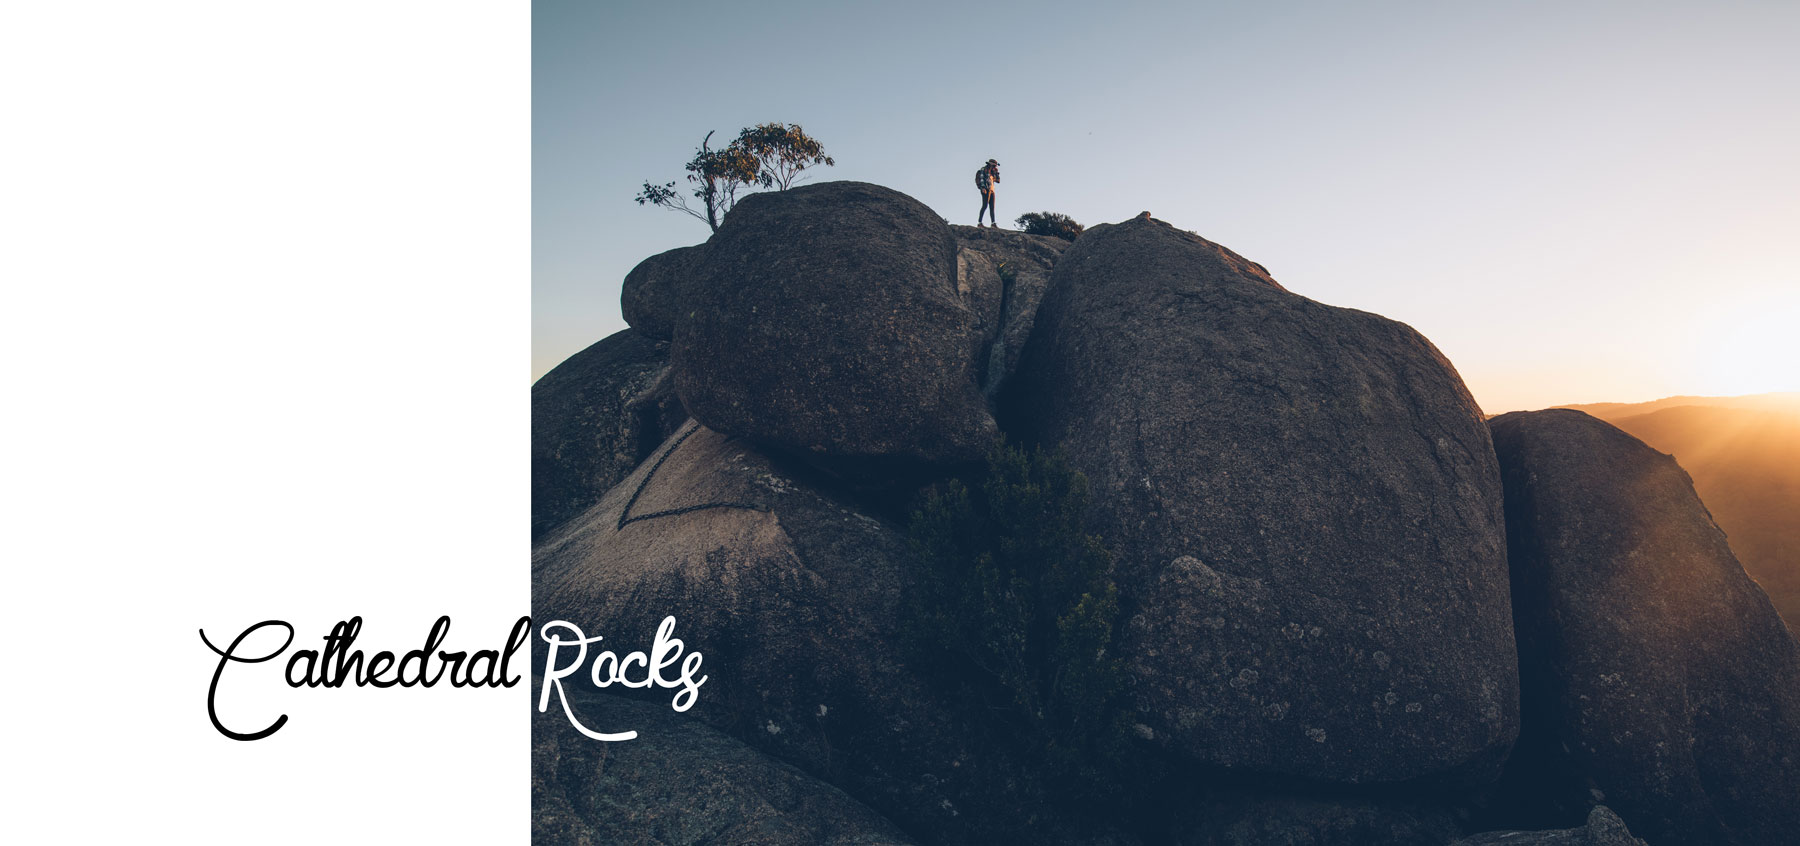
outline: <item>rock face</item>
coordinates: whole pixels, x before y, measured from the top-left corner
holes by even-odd
[[[1505,484],[1507,524],[1526,725],[1506,781],[1516,791],[1547,793],[1544,800],[1567,805],[1602,797],[1651,844],[1792,844],[1800,831],[1800,661],[1795,644],[1759,587],[1749,580],[1676,462],[1610,425],[1575,410],[1506,414],[1490,422]]]
[[[982,384],[985,396],[993,397],[1015,369],[1031,330],[1052,270],[1069,243],[1063,239],[987,228],[952,225],[951,229],[959,245],[959,273],[968,265],[970,275],[989,273],[1000,282],[996,287],[1001,296],[997,329],[990,337]],[[986,263],[968,260],[963,256],[976,256]],[[975,284],[966,287],[980,289],[987,286]]]
[[[709,676],[689,714],[838,786],[932,842],[991,842],[1032,813],[1019,776],[981,733],[983,716],[973,703],[942,701],[901,654],[908,579],[905,540],[894,529],[801,478],[801,468],[787,466],[746,442],[690,423],[597,505],[539,544],[533,555],[533,612],[537,619],[579,621],[587,635],[604,634],[614,649],[644,648],[664,615],[676,616],[676,636],[705,656],[702,671]]]
[[[1059,260],[1018,371],[1002,398],[1003,418],[1029,441],[1063,449],[1092,483],[1092,527],[1117,552],[1121,594],[1133,619],[1124,643],[1146,734],[1191,759],[1235,771],[1357,783],[1421,779],[1481,781],[1495,776],[1517,730],[1517,686],[1497,468],[1481,414],[1451,365],[1417,331],[1377,315],[1326,306],[1285,291],[1260,267],[1217,245],[1151,218],[1088,229]]]
[[[1263,846],[1280,843],[1284,846],[1443,846],[1461,833],[1449,811],[1413,803],[1359,799],[1326,799],[1262,794],[1240,791],[1217,791],[1180,809],[1171,842],[1177,846]]]
[[[681,289],[696,274],[705,257],[705,244],[669,250],[643,260],[625,278],[621,293],[621,305],[624,318],[632,328],[649,337],[661,340],[669,340],[681,315]]]
[[[629,275],[621,301],[633,326],[565,362],[533,386],[533,615],[575,622],[618,654],[648,647],[665,615],[708,678],[691,712],[673,714],[668,690],[593,689],[584,671],[566,681],[590,726],[639,729],[640,739],[610,745],[576,735],[556,710],[534,723],[534,837],[546,842],[743,843],[968,843],[1444,845],[1463,828],[1561,829],[1487,832],[1459,842],[1635,846],[1618,813],[1654,846],[1794,843],[1800,828],[1800,651],[1670,459],[1578,411],[1513,415],[1485,422],[1451,365],[1416,331],[1376,315],[1323,305],[1285,291],[1259,264],[1147,216],[1087,230],[1075,243],[947,224],[910,197],[863,183],[828,183],[745,198],[708,243],[650,257]],[[1019,441],[1063,450],[1089,481],[1087,524],[1115,552],[1123,622],[1109,649],[1125,662],[1132,712],[1106,715],[1105,730],[1130,729],[1074,798],[1026,761],[1068,761],[1080,748],[1045,749],[998,712],[981,669],[946,670],[920,647],[917,556],[895,524],[906,492],[980,457],[998,434],[991,408]]]
[[[674,328],[672,358],[677,390],[686,408],[708,427],[762,444],[850,462],[896,460],[943,462],[980,458],[997,433],[978,386],[987,332],[975,309],[991,296],[958,295],[955,242],[943,220],[918,201],[890,189],[857,182],[831,182],[748,196],[738,203],[709,242],[694,283],[681,293],[687,310]]]
[[[1586,824],[1580,828],[1539,831],[1513,831],[1487,832],[1458,840],[1451,846],[1645,846],[1644,841],[1634,837],[1621,819],[1606,806],[1594,806],[1590,812]]]
[[[637,466],[686,416],[673,395],[667,372],[667,345],[628,329],[603,339],[559,364],[532,386],[532,532],[534,540],[598,501],[601,495]]]
[[[698,846],[727,843],[766,846],[902,846],[913,843],[888,821],[840,791],[664,707],[609,696],[571,694],[571,704],[583,718],[602,725],[630,727],[640,735],[630,742],[600,743],[577,734],[554,701],[545,713],[534,712],[532,730],[533,843],[545,844],[641,844],[645,846]]]

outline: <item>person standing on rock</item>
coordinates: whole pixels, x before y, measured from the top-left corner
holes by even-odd
[[[997,229],[997,219],[994,207],[995,195],[995,185],[1001,180],[997,160],[990,159],[977,172],[975,179],[976,185],[982,196],[981,210],[978,214],[978,229],[981,225],[982,216],[986,215],[993,227]]]

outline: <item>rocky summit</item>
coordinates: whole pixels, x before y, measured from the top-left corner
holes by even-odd
[[[581,714],[641,730],[638,739],[607,743],[580,736],[553,711],[533,722],[534,841],[544,843],[1270,844],[1432,846],[1514,843],[1672,846],[1800,843],[1800,664],[1794,643],[1671,459],[1577,411],[1483,417],[1450,362],[1410,326],[1287,291],[1262,265],[1147,214],[1063,240],[950,224],[915,199],[876,184],[832,182],[744,197],[707,242],[647,257],[625,280],[621,306],[632,327],[567,360],[533,387],[533,616],[571,621],[623,655],[669,618],[708,676],[689,710],[672,710],[667,690],[576,684]],[[1019,549],[1018,533],[1077,540],[1105,577],[1052,602],[1053,578],[993,575],[994,550],[930,535],[927,525],[966,527]],[[1065,507],[1025,480],[989,489],[1001,442],[1064,456],[1084,495]],[[920,503],[971,503],[970,490],[996,511],[931,524]],[[946,584],[972,597],[966,633],[930,602]],[[1093,648],[1027,650],[1052,635]],[[943,632],[984,641],[961,657]],[[942,550],[989,549],[970,563]]]
[[[835,182],[749,196],[732,209],[681,291],[671,357],[677,391],[690,413],[716,430],[773,446],[855,464],[893,459],[951,462],[979,459],[998,433],[980,391],[981,355],[999,300],[998,291],[959,292],[955,279],[956,245],[947,224],[923,204],[892,190],[862,183]]]
[[[1094,484],[1093,528],[1119,553],[1120,589],[1134,612],[1126,643],[1145,725],[1162,745],[1217,767],[1359,783],[1454,777],[1479,781],[1495,774],[1517,730],[1516,679],[1497,467],[1479,410],[1449,363],[1422,336],[1402,324],[1363,312],[1327,306],[1285,291],[1260,265],[1161,221],[1142,217],[1087,230],[1060,261],[1006,400],[1009,427],[1028,440],[1065,451]]]

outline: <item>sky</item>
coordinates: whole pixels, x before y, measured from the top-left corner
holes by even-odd
[[[811,179],[874,181],[914,196],[954,223],[973,224],[979,204],[971,173],[989,157],[1004,168],[996,203],[1003,222],[1029,211],[1060,211],[1089,226],[1148,212],[1263,264],[1287,289],[1322,302],[1381,314],[1414,326],[1446,353],[1488,413],[1569,403],[1800,390],[1800,49],[1800,2],[1381,3],[594,3],[539,0],[532,22],[532,380],[571,354],[625,327],[617,301],[622,278],[645,256],[706,240],[705,223],[631,201],[642,183],[675,181],[707,131],[727,140],[743,127],[773,121],[801,124],[838,162]]]

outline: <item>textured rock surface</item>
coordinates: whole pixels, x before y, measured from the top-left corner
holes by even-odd
[[[632,328],[649,337],[662,340],[671,340],[677,322],[681,316],[682,291],[687,282],[692,279],[704,260],[706,244],[701,244],[666,251],[643,260],[625,278],[621,292],[621,306],[624,319]]]
[[[986,254],[958,246],[956,250],[956,287],[958,295],[970,306],[977,332],[984,338],[990,338],[998,332],[1004,295],[1004,286],[997,266]]]
[[[1322,305],[1284,291],[1258,264],[1148,217],[1091,229],[1075,242],[951,226],[905,195],[861,183],[830,183],[745,199],[709,244],[648,258],[629,276],[621,301],[633,326],[567,361],[533,387],[534,616],[575,621],[619,651],[645,647],[665,614],[711,676],[689,716],[670,714],[665,690],[646,704],[601,697],[581,706],[597,724],[651,732],[622,746],[576,738],[555,711],[534,726],[534,836],[544,842],[893,843],[905,832],[929,843],[1446,844],[1463,828],[1559,829],[1486,832],[1460,843],[1638,844],[1615,815],[1593,803],[1605,801],[1654,846],[1796,842],[1800,814],[1800,653],[1670,460],[1575,411],[1506,416],[1486,425],[1451,366],[1416,331],[1374,315]],[[1128,662],[1145,783],[1128,813],[1049,800],[980,703],[945,693],[905,645],[911,577],[905,540],[886,517],[912,482],[979,454],[995,434],[988,401],[1022,440],[1064,448],[1092,485],[1091,525],[1116,552],[1127,623],[1116,650]],[[679,392],[720,430],[687,422]],[[1520,741],[1498,784],[1491,783],[1516,734]]]
[[[890,189],[857,182],[831,182],[748,196],[737,204],[707,246],[701,272],[682,295],[687,311],[675,327],[672,355],[678,393],[687,409],[708,427],[767,445],[841,459],[956,461],[979,458],[997,433],[979,389],[979,356],[986,347],[974,296],[967,300],[957,293],[955,242],[943,220],[918,201]]]
[[[1008,425],[1035,442],[1065,449],[1093,486],[1092,526],[1119,555],[1119,585],[1132,621],[1124,643],[1146,732],[1165,746],[1205,763],[1237,770],[1345,782],[1459,778],[1477,782],[1494,776],[1517,731],[1517,686],[1497,468],[1481,414],[1450,364],[1417,331],[1376,315],[1323,305],[1285,291],[1258,265],[1161,221],[1143,218],[1091,228],[1060,258],[1019,369],[1002,398]]]
[[[1747,577],[1677,463],[1610,425],[1576,410],[1506,414],[1490,422],[1503,476],[1526,725],[1505,782],[1513,792],[1538,793],[1563,806],[1602,799],[1651,844],[1790,844],[1800,837],[1800,660],[1793,640],[1760,589]]]
[[[586,634],[604,634],[615,647],[650,638],[663,615],[677,617],[676,635],[704,655],[707,682],[690,714],[842,788],[931,842],[989,842],[1037,814],[1018,793],[1022,781],[982,733],[983,716],[976,704],[940,700],[902,660],[900,640],[907,577],[905,541],[894,529],[806,482],[797,472],[749,444],[691,423],[597,505],[539,544],[533,555],[533,612],[536,619],[581,621]]]
[[[1374,843],[1383,846],[1443,846],[1460,833],[1449,811],[1415,803],[1353,799],[1327,799],[1219,791],[1185,807],[1177,813],[1186,819],[1177,822],[1171,842],[1177,846],[1361,846]]]
[[[1485,832],[1456,841],[1452,846],[1645,846],[1644,841],[1633,836],[1623,821],[1606,806],[1596,806],[1590,811],[1586,825],[1578,828],[1555,830]]]
[[[680,846],[727,843],[763,846],[897,846],[913,843],[885,819],[840,791],[663,706],[571,691],[571,704],[585,724],[636,729],[637,739],[615,743],[598,742],[576,733],[554,701],[546,713],[534,713],[532,728],[532,840],[534,844]]]
[[[1036,314],[1055,264],[1070,243],[1062,239],[988,228],[953,225],[951,229],[959,246],[959,270],[961,253],[972,253],[986,259],[994,279],[1002,281],[999,317],[988,339],[990,346],[984,364],[982,383],[984,394],[994,396],[1015,369],[1035,321]],[[976,265],[974,273],[988,272]]]
[[[534,540],[596,502],[686,418],[667,381],[667,346],[630,328],[603,339],[559,364],[532,385],[532,532]]]

